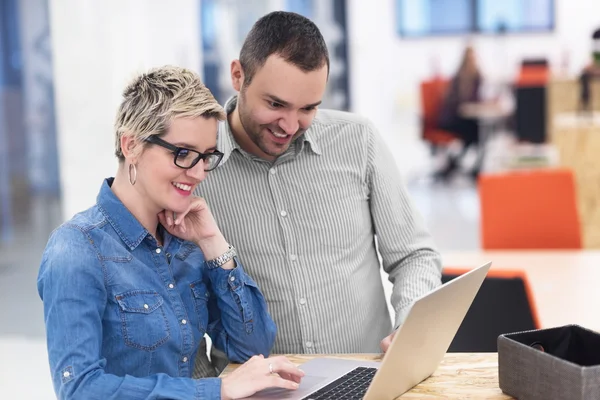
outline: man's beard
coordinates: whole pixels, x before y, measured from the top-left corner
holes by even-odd
[[[238,104],[237,104],[240,123],[241,123],[242,127],[251,141],[264,153],[273,157],[277,157],[283,154],[306,130],[299,129],[291,140],[288,145],[283,148],[276,149],[270,148],[266,145],[268,133],[264,132],[270,129],[268,124],[262,125],[254,123],[250,114],[250,112],[246,112],[243,99],[238,98]]]

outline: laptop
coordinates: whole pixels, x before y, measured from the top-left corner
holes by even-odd
[[[442,360],[491,266],[491,262],[466,273],[446,283],[421,297],[414,302],[403,324],[398,330],[389,348],[381,362],[371,361],[349,360],[321,357],[306,362],[300,367],[305,373],[299,388],[293,391],[276,388],[272,388],[261,391],[248,398],[257,400],[276,399],[302,400],[349,399],[380,400],[393,400],[426,379],[435,371]]]

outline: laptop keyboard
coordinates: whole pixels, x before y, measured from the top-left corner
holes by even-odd
[[[302,400],[359,400],[363,398],[377,370],[376,368],[358,367],[322,388],[303,398]]]

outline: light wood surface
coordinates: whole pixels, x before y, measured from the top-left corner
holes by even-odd
[[[550,142],[553,139],[555,130],[554,123],[556,116],[563,113],[572,113],[578,110],[579,106],[580,90],[579,81],[574,79],[553,79],[548,83],[546,96],[547,100],[547,117],[548,127],[547,138]],[[600,111],[600,81],[594,79],[591,83],[591,110]]]
[[[570,168],[574,173],[577,191],[578,207],[584,248],[600,248],[600,160],[598,156],[600,149],[600,112],[586,118],[573,113],[563,113],[556,116],[554,121],[552,142],[557,149],[561,165]]]
[[[523,269],[527,276],[534,296],[539,317],[542,328],[546,328],[572,324],[576,324],[600,332],[600,314],[597,310],[600,306],[600,251],[584,250],[580,251],[483,251],[442,253],[444,267],[473,268],[492,260],[492,270],[507,269]]]
[[[496,353],[447,353],[440,365],[433,375],[403,395],[399,399],[487,399],[491,400],[502,399],[513,399],[510,396],[503,394],[498,385],[498,361]],[[376,361],[381,361],[381,355],[375,354],[349,354],[345,355],[288,355],[291,361],[298,365],[317,357],[332,357]],[[225,375],[239,366],[231,363],[221,375]]]
[[[584,248],[593,249],[600,249],[600,163],[598,157],[598,151],[600,147],[600,118],[597,113],[600,109],[600,80],[591,81],[591,109],[596,111],[596,117],[583,116],[577,112],[579,105],[579,82],[575,80],[554,80],[549,84],[548,97],[548,140],[557,150],[561,165],[570,168],[574,171],[578,197],[578,208],[581,224],[581,229]]]

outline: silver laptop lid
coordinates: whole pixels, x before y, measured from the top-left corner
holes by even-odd
[[[366,400],[376,400],[394,399],[410,389],[431,375],[437,368],[450,345],[491,266],[491,262],[466,273],[448,282],[418,299],[413,305],[406,319],[395,336],[390,347],[386,353],[379,370],[375,376],[364,398]]]

